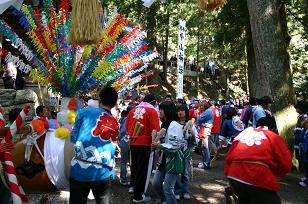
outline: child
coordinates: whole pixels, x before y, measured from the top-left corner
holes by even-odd
[[[127,110],[123,110],[121,113],[120,124],[120,129],[118,137],[118,141],[121,153],[121,159],[120,178],[120,184],[124,186],[128,185],[126,176],[127,172],[127,163],[129,155],[130,148],[129,147],[129,138],[125,127],[126,121],[127,116],[129,112],[132,108],[128,107]]]
[[[36,112],[37,118],[35,119],[42,120],[44,123],[45,130],[46,128],[48,131],[49,127],[49,124],[47,118],[48,120],[47,115],[48,117],[48,111],[46,107],[42,105],[41,105],[36,108]]]
[[[303,164],[303,168],[305,175],[305,177],[301,179],[301,182],[299,182],[299,186],[300,185],[303,187],[307,187],[308,185],[308,118],[306,118],[302,123],[302,128],[303,128],[301,132],[300,137],[299,149],[301,160]]]

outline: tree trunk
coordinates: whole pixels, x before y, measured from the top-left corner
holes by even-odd
[[[256,64],[254,50],[253,44],[251,30],[249,22],[248,25],[245,26],[246,34],[246,49],[248,66],[247,71],[248,69],[248,79],[249,95],[255,97],[256,95],[256,91],[253,87],[254,79],[257,75]]]
[[[307,34],[308,32],[308,0],[302,0],[303,5],[305,13],[305,16],[303,18],[303,25],[306,32]]]
[[[157,29],[156,14],[158,6],[157,7],[157,2],[153,4],[148,10],[146,18],[147,20],[146,31],[147,29],[147,36],[149,48],[156,51],[157,41]]]
[[[256,97],[261,97],[267,95],[272,97],[274,102],[271,108],[276,117],[280,133],[284,136],[286,136],[289,127],[295,123],[296,119],[292,105],[295,101],[295,97],[292,80],[292,73],[290,67],[290,62],[289,55],[287,51],[288,45],[287,24],[286,24],[284,3],[280,0],[247,0],[248,9],[249,11],[251,28],[256,64],[256,76],[253,76],[252,90]]]
[[[163,80],[166,81],[167,81],[167,77],[168,61],[168,52],[169,36],[170,30],[169,25],[170,15],[168,10],[167,16],[167,20],[166,25],[167,23],[166,29],[166,33],[164,45],[163,60]]]
[[[157,49],[157,26],[156,15],[158,7],[158,3],[156,1],[150,8],[146,9],[146,25],[147,37],[147,41],[149,49],[156,51]],[[145,80],[146,85],[150,84],[155,83],[154,76],[150,77],[147,77]],[[149,68],[153,70],[155,69],[154,64],[154,62],[150,64]],[[143,22],[145,20],[141,18],[139,22]],[[154,74],[158,76],[158,72],[155,71]],[[146,73],[148,71],[147,67],[146,69]],[[143,1],[138,1],[139,3]],[[142,9],[144,9],[143,6]]]
[[[294,103],[294,93],[292,81],[292,75],[290,67],[290,61],[288,51],[287,53],[288,42],[286,42],[287,37],[285,31],[287,26],[286,21],[281,14],[283,5],[279,0],[247,0],[250,17],[250,20],[254,50],[256,61],[256,73],[257,75],[252,86],[252,90],[255,92],[257,97],[261,97],[267,95],[272,96],[275,103],[273,105],[273,110],[278,111],[292,103]]]
[[[248,20],[247,19],[245,27],[246,41],[246,49],[248,68],[247,66],[248,78],[248,83],[249,95],[255,97],[256,97],[256,92],[254,88],[253,87],[254,79],[257,75],[256,65],[256,61],[255,56],[253,42],[252,36],[251,29],[250,21]],[[244,17],[248,19],[249,19],[249,13],[247,5],[247,2],[244,8],[246,12],[243,13],[245,13]]]

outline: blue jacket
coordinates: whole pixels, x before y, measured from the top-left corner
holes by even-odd
[[[308,163],[308,129],[303,129],[300,135],[300,141],[299,145],[301,156],[302,161],[306,163]]]
[[[213,113],[211,109],[212,108],[209,108],[205,110],[197,119],[198,124],[202,125],[203,126],[212,126],[213,124]]]
[[[237,135],[237,134],[241,132],[237,130],[233,127],[232,122],[232,120],[231,119],[228,119],[224,120],[220,131],[220,135],[227,138],[228,137],[233,137]]]
[[[83,109],[78,113],[71,137],[71,142],[76,145],[74,146],[75,155],[71,162],[71,177],[76,180],[81,181],[98,181],[110,179],[114,179],[114,173],[113,169],[115,165],[114,155],[115,149],[114,143],[118,134],[118,124],[115,118],[112,117],[110,111],[98,108],[87,107]]]

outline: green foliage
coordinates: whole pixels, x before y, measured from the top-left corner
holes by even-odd
[[[221,67],[229,67],[230,73],[237,73],[239,81],[243,81],[243,86],[246,79],[245,75],[247,66],[246,39],[245,27],[250,26],[249,21],[249,16],[246,1],[240,0],[229,0],[227,4],[222,8],[211,12],[207,12],[199,10],[195,0],[166,0],[164,4],[159,0],[154,3],[150,9],[142,6],[142,0],[101,0],[102,4],[111,12],[114,6],[117,6],[119,12],[130,18],[133,23],[140,23],[150,36],[150,40],[149,44],[156,46],[158,52],[162,55],[165,47],[164,43],[166,38],[167,30],[169,31],[168,52],[168,57],[177,54],[178,28],[178,20],[182,19],[186,20],[187,33],[186,34],[186,58],[190,57],[197,58],[197,48],[199,44],[199,59],[200,65],[203,60],[213,56]],[[308,9],[303,0],[286,0],[287,16],[289,32],[291,37],[290,46],[290,50],[291,66],[293,70],[294,84],[297,92],[303,92],[307,99],[308,81],[307,71],[308,65],[308,36],[304,26],[308,24],[307,19]]]
[[[5,66],[2,64],[0,64],[0,73],[3,73],[5,70]]]
[[[302,92],[306,99],[308,98],[308,41],[308,35],[305,31],[304,24],[304,18],[306,14],[305,7],[302,0],[288,0],[287,3],[287,16],[289,33],[291,37],[290,45],[290,49],[291,65],[293,72],[293,80],[296,92]]]

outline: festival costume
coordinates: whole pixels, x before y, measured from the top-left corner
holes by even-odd
[[[153,166],[149,162],[149,156],[150,158],[152,139],[151,134],[153,130],[159,131],[160,130],[158,113],[154,106],[145,102],[140,103],[140,104],[130,111],[127,117],[125,126],[129,137],[129,142],[131,150],[131,157],[132,161],[131,168],[131,187],[134,187],[134,200],[141,200],[144,193],[146,193],[147,189],[145,189],[146,180],[148,172],[149,165]],[[144,125],[144,127],[138,136],[133,135],[136,122],[139,122]]]
[[[121,154],[120,171],[120,183],[122,184],[126,184],[127,180],[127,164],[129,156],[130,149],[129,144],[129,138],[126,131],[125,127],[126,121],[126,117],[120,119],[120,129],[118,137],[119,145]]]
[[[232,143],[234,139],[240,132],[244,130],[244,125],[243,123],[238,116],[233,116],[232,119],[225,119],[223,122],[221,129],[219,138],[222,140],[228,139],[227,147],[229,147]]]
[[[242,188],[253,186],[275,192],[279,191],[280,187],[277,177],[282,178],[291,170],[292,164],[292,156],[284,140],[278,135],[264,127],[254,128],[251,127],[246,129],[235,138],[226,158],[225,175],[234,182],[238,182],[242,184]]]
[[[276,121],[272,113],[269,109],[266,109],[259,105],[258,105],[254,111],[253,109],[252,119],[253,117],[252,123],[252,127],[254,127],[255,128],[259,119],[265,117],[273,119],[269,121],[271,121],[271,124],[269,124],[273,127],[272,131],[278,134],[278,130],[277,126]]]
[[[296,126],[294,130],[294,144],[295,156],[298,161],[299,161],[299,166],[300,170],[302,168],[302,164],[301,164],[302,162],[300,157],[299,144],[301,140],[301,134],[303,130],[302,126],[301,125],[302,123],[308,116],[307,114],[302,114],[298,116],[298,118]]]
[[[189,188],[190,174],[190,170],[192,163],[190,151],[189,144],[190,137],[192,137],[192,135],[188,133],[188,130],[184,135],[184,145],[182,149],[183,155],[183,169],[184,169],[180,176],[180,177],[179,181],[178,179],[175,185],[175,194],[180,195],[180,194],[184,195],[189,193],[188,188]],[[197,130],[194,124],[192,127],[192,131],[197,138],[198,134]]]
[[[154,177],[154,186],[157,192],[161,197],[161,201],[165,201],[169,204],[175,204],[177,203],[174,192],[174,188],[175,184],[179,179],[179,174],[184,172],[184,155],[182,150],[185,145],[185,142],[183,130],[184,125],[182,125],[175,121],[170,123],[168,128],[167,133],[165,137],[165,142],[161,146],[162,155],[161,158],[166,158],[161,160],[156,173]]]
[[[71,141],[74,145],[75,155],[71,161],[70,188],[70,203],[81,203],[80,199],[86,199],[86,193],[80,194],[85,191],[89,192],[90,188],[93,189],[93,193],[96,199],[101,199],[100,203],[104,203],[106,201],[104,197],[109,197],[110,189],[110,180],[113,180],[115,175],[113,169],[115,165],[114,155],[115,151],[115,144],[119,129],[117,121],[112,116],[110,111],[105,109],[100,109],[89,107],[83,109],[78,113],[71,137]]]
[[[126,128],[127,132],[130,137],[129,141],[131,146],[145,146],[150,147],[152,143],[152,139],[151,134],[153,129],[158,131],[160,130],[158,113],[154,106],[148,103],[144,102],[140,103],[140,104],[130,111],[127,117]],[[133,136],[135,125],[138,121],[139,122],[144,125],[144,127],[141,132],[138,136]]]
[[[299,147],[300,159],[299,159],[302,163],[302,169],[305,175],[305,180],[302,182],[305,182],[306,185],[308,185],[308,129],[305,129],[303,128],[299,136]]]
[[[272,115],[271,112],[263,108],[262,106],[258,105],[255,109],[254,111],[253,109],[253,117],[252,126],[255,128],[259,119],[263,117],[266,117],[267,113],[271,115]]]
[[[194,118],[196,122],[197,120],[197,116],[198,118],[199,112],[198,107],[194,107],[190,109],[189,110],[189,119],[190,119]]]
[[[220,133],[220,129],[222,121],[222,118],[221,113],[219,108],[215,106],[211,106],[210,109],[212,110],[213,116],[213,127],[211,129],[211,134],[214,135],[218,135]]]
[[[255,110],[257,106],[253,106],[249,105],[247,107],[246,105],[241,114],[241,119],[243,122],[245,126],[245,127],[252,126],[253,115],[253,111]]]
[[[220,109],[221,108],[214,106],[209,107],[211,108],[213,115],[213,127],[211,129],[211,134],[210,138],[212,143],[216,145],[211,146],[214,148],[211,151],[215,153],[216,155],[217,150],[217,146],[219,146],[219,138],[218,138],[220,131],[222,121],[222,117]]]
[[[213,114],[211,109],[209,108],[208,108],[199,116],[197,121],[200,126],[199,139],[200,137],[199,146],[201,148],[203,159],[203,167],[209,167],[210,163],[210,150],[209,145],[214,146],[216,145],[214,144],[213,144],[209,138],[211,134],[211,129],[213,126]],[[202,144],[203,142],[203,146]]]

